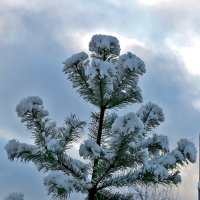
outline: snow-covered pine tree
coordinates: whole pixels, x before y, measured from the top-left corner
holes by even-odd
[[[196,159],[196,150],[192,142],[182,138],[177,144],[177,147],[170,151],[167,136],[155,134],[154,129],[164,121],[164,115],[162,109],[157,105],[150,102],[144,105],[136,112],[131,112],[123,116],[118,116],[112,111],[130,104],[138,103],[142,103],[142,97],[141,90],[138,84],[139,77],[145,73],[145,66],[143,61],[135,55],[129,52],[120,56],[120,47],[118,39],[116,37],[104,35],[94,35],[89,44],[89,49],[92,53],[90,57],[84,52],[79,53],[72,56],[65,61],[63,71],[81,96],[96,107],[99,111],[91,113],[91,121],[89,126],[89,132],[85,131],[89,138],[80,145],[79,155],[84,158],[85,162],[75,159],[69,155],[68,151],[73,145],[82,136],[86,122],[80,120],[77,116],[73,114],[66,118],[63,126],[57,127],[55,122],[50,119],[48,113],[44,108],[42,99],[36,96],[32,96],[22,99],[16,108],[17,114],[26,125],[27,129],[31,131],[35,140],[35,145],[21,143],[15,140],[10,140],[5,147],[10,160],[18,159],[24,162],[32,161],[37,166],[38,170],[43,170],[49,174],[44,178],[44,183],[49,193],[56,197],[67,199],[71,192],[80,192],[87,195],[87,200],[121,200],[127,200],[133,198],[131,193],[125,193],[120,188],[134,184],[151,183],[156,184],[160,183],[167,184],[177,184],[181,182],[181,178],[179,172],[180,167],[190,162],[194,163]]]

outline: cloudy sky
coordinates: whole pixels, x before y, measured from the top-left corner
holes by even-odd
[[[8,140],[14,138],[24,142],[33,143],[31,136],[20,121],[15,112],[15,107],[21,98],[31,95],[36,95],[41,97],[52,118],[61,124],[64,118],[71,113],[78,113],[81,119],[88,119],[90,111],[95,110],[92,106],[81,99],[75,92],[62,72],[62,62],[71,55],[83,51],[88,52],[88,44],[93,34],[109,34],[117,37],[120,41],[122,52],[130,51],[143,59],[146,65],[147,73],[141,78],[140,85],[143,91],[144,103],[150,101],[158,104],[163,108],[166,119],[156,132],[168,135],[172,148],[181,137],[190,139],[198,146],[198,134],[200,130],[200,62],[199,58],[200,46],[200,0],[194,0],[86,0],[0,0],[0,200],[10,192],[15,191],[23,192],[26,199],[33,200],[37,199],[46,200],[50,199],[43,186],[43,174],[38,172],[32,164],[24,164],[17,162],[8,162],[4,147]],[[182,171],[182,183],[178,190],[181,200],[197,199],[198,164],[185,167]],[[135,110],[135,106],[130,106],[128,110]],[[125,113],[127,108],[119,112]],[[73,152],[76,156],[77,147]],[[77,200],[76,195],[71,198]]]

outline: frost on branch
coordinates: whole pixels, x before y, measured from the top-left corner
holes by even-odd
[[[15,192],[10,193],[6,198],[5,196],[4,200],[24,200],[24,195],[21,193]]]

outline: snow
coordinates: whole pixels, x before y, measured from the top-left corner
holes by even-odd
[[[78,180],[71,176],[64,173],[65,172],[57,171],[59,172],[54,172],[48,175],[44,178],[44,184],[47,188],[49,194],[52,193],[59,194],[59,192],[58,192],[60,188],[65,190],[64,194],[68,195],[74,190],[79,192],[80,191],[84,192],[86,185],[87,184],[83,184],[80,180]]]
[[[61,143],[61,139],[50,138],[48,141],[47,138],[45,142],[46,142],[47,149],[53,151],[53,152],[57,152],[62,150]]]
[[[109,145],[113,147],[115,147],[120,144],[121,140],[126,136],[129,137],[130,143],[132,142],[131,137],[134,141],[136,140],[140,138],[141,138],[141,134],[143,130],[143,126],[144,128],[142,121],[138,118],[136,114],[132,112],[129,113],[123,116],[117,117],[112,125],[111,130],[111,137],[109,141]],[[111,150],[111,154],[112,152],[113,156],[115,155],[112,149]]]
[[[162,166],[174,168],[176,167],[176,161],[177,161],[175,157],[172,155],[165,155],[161,156],[158,160],[158,164],[159,162]]]
[[[104,52],[102,51],[105,51],[111,54],[116,55],[118,56],[120,52],[120,47],[118,39],[115,37],[107,35],[103,35],[99,34],[100,35],[94,35],[91,40],[89,44],[89,51],[96,52],[94,53],[100,54]]]
[[[88,58],[88,56],[85,52],[81,52],[76,54],[75,54],[70,57],[63,62],[64,65],[63,70],[65,72],[67,72],[70,68],[79,64],[80,63],[81,63]]]
[[[184,156],[179,150],[175,149],[171,151],[170,154],[171,155],[175,157],[176,158],[176,162],[182,162],[184,160]]]
[[[89,140],[85,140],[84,143],[83,142],[80,146],[79,152],[80,156],[81,156],[85,159],[89,157],[92,157],[93,159],[97,159],[101,157],[104,153],[101,147],[92,139],[87,139]]]
[[[143,164],[147,164],[149,157],[149,153],[148,148],[146,148],[141,150],[140,150],[137,156],[138,156],[139,160],[141,160]]]
[[[168,178],[169,174],[166,168],[159,164],[156,164],[152,165],[146,165],[144,169],[144,172],[146,172],[154,174],[154,180],[157,181],[162,181],[167,178]]]
[[[70,137],[79,138],[80,136],[80,130],[82,130],[85,125],[85,122],[78,119],[78,118],[75,114],[71,114],[70,116],[65,119],[65,126],[59,127],[57,127],[55,122],[48,121],[45,125],[44,131],[42,134],[43,137],[45,142],[45,147],[46,145],[47,149],[53,152],[60,152],[64,150],[66,144]]]
[[[17,192],[14,192],[10,193],[6,198],[5,196],[4,200],[23,200],[24,199],[24,195],[21,193]]]
[[[146,71],[144,62],[138,57],[134,54],[133,54],[130,52],[126,53],[128,54],[124,54],[120,56],[119,55],[118,64],[118,65],[123,67],[124,69],[128,69],[138,74],[142,75]]]
[[[169,151],[169,141],[167,136],[163,135],[154,134],[153,137],[153,143],[156,143],[160,145],[163,151],[164,150],[165,151]]]
[[[132,133],[137,132],[140,130],[142,130],[144,126],[142,122],[135,113],[131,112],[129,112],[129,113],[123,116],[117,118],[113,124],[112,125],[112,131],[115,135],[115,132],[119,131],[120,132],[124,133],[125,135],[128,134]]]
[[[157,144],[156,146],[159,145],[159,149],[160,149],[165,152],[169,152],[169,141],[167,136],[163,135],[159,135],[155,133],[154,133],[152,137],[144,138],[143,140],[137,141],[135,142],[137,143],[132,143],[130,144],[131,146],[136,148],[137,147],[149,147],[149,146]]]
[[[28,113],[26,112],[31,112],[33,110],[37,110],[40,114],[42,116],[48,116],[48,113],[45,109],[44,111],[43,103],[42,99],[40,97],[36,96],[30,96],[26,98],[23,98],[16,107],[16,111],[18,115],[18,116],[22,118],[22,122],[23,121],[24,115]]]
[[[58,130],[56,126],[56,122],[52,121],[47,121],[45,124],[44,128],[43,137],[46,137],[45,133],[49,133],[47,134],[50,135],[54,136],[57,131]]]
[[[105,79],[105,87],[107,90],[112,91],[113,89],[113,82],[115,78],[116,70],[115,66],[111,63],[106,61],[98,60],[100,59],[93,58],[91,64],[86,67],[85,74],[88,78],[88,81],[87,81],[91,88],[93,87],[93,82],[95,82],[95,79]]]
[[[75,128],[78,127],[83,128],[86,123],[85,122],[80,120],[75,114],[71,114],[70,116],[65,119],[65,123],[68,127],[73,128],[71,127]]]
[[[18,158],[21,152],[26,151],[34,152],[36,150],[36,146],[27,144],[25,143],[21,143],[17,141],[14,139],[12,139],[12,141],[11,139],[5,147],[6,151],[7,151],[8,159],[13,160],[14,158]]]
[[[93,58],[92,61],[92,65],[88,66],[86,69],[85,74],[93,79],[94,78],[95,78],[98,74],[100,78],[110,77],[114,75],[115,75],[116,71],[115,72],[115,67],[112,63]]]
[[[65,154],[63,158],[63,164],[73,171],[78,177],[80,177],[85,180],[87,178],[88,172],[88,171],[90,167],[88,164],[84,163],[81,161],[73,158]]]
[[[193,163],[196,161],[197,153],[197,151],[193,143],[189,141],[186,139],[182,139],[177,143],[178,145],[178,150],[179,150],[184,154],[182,155],[186,156],[189,161]]]
[[[144,105],[138,110],[137,114],[139,118],[143,121],[145,128],[145,130],[149,131],[150,130],[156,126],[157,126],[162,122],[164,121],[164,114],[162,108],[161,108],[157,105],[151,102],[148,103]]]

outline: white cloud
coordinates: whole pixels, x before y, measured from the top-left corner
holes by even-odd
[[[199,111],[200,111],[200,100],[196,100],[192,102],[192,104],[194,108],[195,109]]]
[[[139,46],[143,48],[146,48],[146,44],[143,42],[133,38],[127,37],[123,35],[121,35],[117,33],[111,33],[111,35],[114,35],[119,39],[122,52],[122,53],[126,53],[127,51],[131,51],[131,49],[135,46]]]
[[[121,53],[127,53],[128,51],[132,51],[132,50],[135,46],[143,48],[147,48],[147,45],[142,41],[140,41],[134,38],[128,37],[126,35],[120,34],[116,32],[112,32],[101,29],[100,29],[89,33],[85,31],[67,32],[67,30],[55,34],[54,38],[63,48],[67,50],[71,49],[73,53],[74,52],[78,52],[82,51],[89,52],[88,49],[88,45],[93,35],[97,34],[101,34],[110,35],[117,37],[120,43],[121,51]],[[70,43],[66,43],[65,41],[70,41]]]
[[[174,1],[172,0],[139,0],[139,2],[145,5],[153,6],[158,5],[160,5],[164,3],[170,3]]]
[[[181,174],[182,180],[182,182],[180,186],[179,187],[179,196],[181,200],[196,199],[197,199],[198,196],[197,191],[198,193],[197,187],[198,189],[198,163],[192,165],[190,165],[183,169]]]
[[[180,43],[178,45],[177,41],[169,38],[166,40],[169,47],[179,55],[185,64],[186,68],[190,74],[195,75],[200,75],[200,61],[199,57],[200,47],[200,37],[196,35],[192,34],[190,38],[190,42],[186,44]]]

